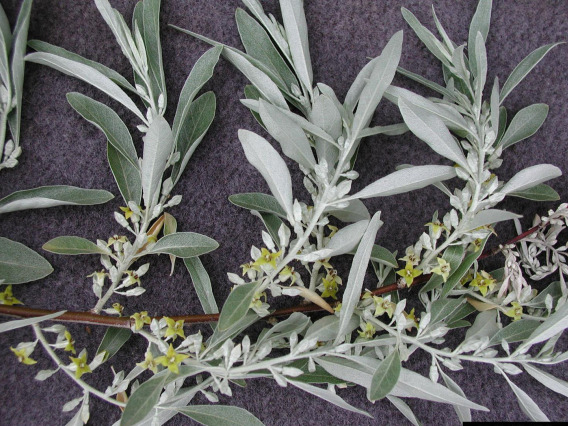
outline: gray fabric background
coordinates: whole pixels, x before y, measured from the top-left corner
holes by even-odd
[[[111,216],[122,203],[106,161],[104,135],[77,115],[66,102],[65,93],[76,90],[114,106],[134,132],[137,148],[141,142],[134,116],[89,86],[48,68],[31,64],[26,67],[22,129],[23,156],[17,169],[1,171],[0,197],[21,189],[50,184],[65,184],[109,190],[118,196],[104,206],[61,208],[6,214],[0,220],[0,235],[19,241],[44,254],[56,271],[42,282],[14,287],[15,295],[29,306],[54,309],[89,310],[95,303],[88,274],[99,268],[96,257],[64,257],[42,252],[41,244],[58,235],[78,235],[93,240],[110,236],[120,229]],[[261,131],[249,112],[239,103],[246,80],[226,62],[221,60],[207,89],[216,91],[219,111],[210,131],[194,155],[177,189],[184,201],[171,212],[177,217],[180,230],[204,233],[218,240],[222,247],[202,259],[213,280],[215,296],[221,305],[231,288],[224,274],[248,260],[250,244],[261,244],[259,220],[226,201],[229,194],[269,190],[258,173],[246,161],[236,135],[239,128]],[[440,67],[405,24],[399,11],[402,5],[413,11],[422,22],[433,29],[429,1],[405,0],[373,1],[307,0],[306,7],[315,79],[333,87],[341,100],[366,59],[378,55],[390,36],[400,29],[406,31],[401,65],[436,81],[441,81]],[[510,114],[536,101],[550,104],[550,113],[540,133],[504,153],[505,164],[497,173],[507,179],[520,169],[543,162],[555,164],[567,173],[568,106],[567,46],[555,49],[505,102]],[[61,372],[45,382],[33,381],[37,370],[53,367],[40,348],[36,349],[37,367],[18,365],[8,346],[33,338],[30,330],[0,334],[0,423],[14,425],[65,424],[73,414],[60,412],[62,404],[81,395],[79,389]],[[341,409],[294,389],[285,389],[268,380],[255,380],[244,389],[234,387],[232,400],[222,396],[221,402],[247,408],[267,425],[324,424],[402,424],[405,420],[389,402],[368,403],[363,390],[355,388],[338,391],[348,402],[370,411],[374,421]],[[489,81],[498,75],[502,83],[522,57],[541,45],[568,39],[568,2],[553,0],[520,0],[513,2],[495,1],[488,45]],[[208,46],[166,26],[169,22],[241,48],[233,16],[239,1],[163,0],[161,19],[165,69],[169,96],[168,121],[172,121],[178,94],[192,66]],[[91,1],[36,0],[32,13],[29,37],[44,40],[108,65],[130,78],[130,67]],[[438,192],[429,189],[422,192],[365,201],[371,212],[382,210],[384,223],[377,241],[392,250],[402,250],[419,236],[434,210],[447,211],[448,205]],[[144,280],[147,293],[139,299],[121,300],[130,313],[144,309],[153,314],[201,313],[199,302],[181,263],[169,278],[169,260],[164,256],[153,260],[151,270]],[[355,190],[390,172],[400,163],[427,164],[442,160],[410,134],[399,137],[374,137],[364,141],[356,168],[363,176],[353,185]],[[450,374],[471,399],[492,409],[490,413],[474,412],[474,421],[524,421],[510,387],[488,366],[467,365],[464,371]],[[455,42],[464,43],[476,1],[435,1],[437,14]],[[567,400],[525,376],[513,378],[553,420],[568,420]],[[458,420],[452,407],[412,400],[408,402],[425,424],[455,424]],[[97,327],[69,326],[79,348],[86,347],[92,357],[105,330]],[[528,227],[535,213],[544,213],[558,204],[509,200],[501,206],[524,215],[524,226]],[[117,371],[143,359],[144,342],[134,338],[112,363]],[[117,409],[92,397],[90,424],[101,425],[113,423],[120,416]],[[391,105],[381,102],[375,121],[379,124],[399,122],[400,116]],[[419,353],[404,365],[426,375],[431,360]],[[112,378],[107,367],[85,379],[103,390]],[[135,1],[119,0],[111,3],[130,19]],[[12,23],[15,19],[20,0],[1,0]],[[564,176],[551,183],[565,201],[568,193]],[[511,226],[499,226],[493,244],[512,236]],[[398,78],[396,83],[432,96],[406,79]],[[301,173],[292,167],[295,188],[301,192]],[[559,378],[568,379],[565,365],[551,369]],[[276,0],[265,1],[266,8],[279,16]],[[170,424],[189,424],[188,420],[177,416]],[[346,278],[346,264],[339,267]],[[202,396],[195,403],[208,403]],[[567,338],[560,342],[566,348]]]

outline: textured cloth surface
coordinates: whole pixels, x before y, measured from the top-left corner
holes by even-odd
[[[89,310],[95,303],[88,274],[100,268],[97,257],[62,257],[41,251],[41,245],[59,235],[78,235],[92,240],[105,238],[121,230],[111,215],[122,203],[106,161],[105,136],[75,113],[66,101],[65,94],[76,90],[112,106],[132,129],[138,150],[142,144],[135,117],[92,87],[46,67],[27,64],[23,99],[22,144],[24,151],[17,169],[1,171],[0,198],[14,191],[44,185],[63,184],[110,190],[117,197],[105,205],[90,207],[63,207],[2,215],[0,222],[0,235],[22,242],[45,256],[56,269],[45,281],[14,287],[15,295],[29,306],[53,309]],[[220,306],[231,290],[225,272],[238,272],[240,264],[248,260],[251,244],[262,245],[259,220],[226,200],[233,193],[268,191],[266,183],[246,160],[236,135],[240,127],[264,134],[247,109],[239,103],[247,79],[222,59],[206,89],[216,91],[218,110],[212,128],[195,153],[176,192],[184,196],[182,204],[172,209],[180,230],[204,233],[220,242],[220,249],[202,258],[213,282],[215,296]],[[328,83],[342,100],[354,78],[370,57],[377,57],[391,35],[403,28],[405,35],[401,66],[439,82],[442,78],[439,63],[429,54],[403,20],[400,7],[410,8],[425,25],[434,30],[429,1],[311,0],[305,1],[315,82]],[[561,46],[548,55],[505,102],[510,116],[531,103],[549,103],[550,113],[540,133],[506,151],[499,176],[505,179],[524,167],[540,163],[553,163],[568,173],[568,75],[567,46]],[[323,424],[403,424],[406,420],[387,400],[369,404],[361,387],[337,391],[350,403],[369,411],[374,420],[343,410],[291,387],[281,388],[270,380],[253,380],[244,389],[234,386],[232,399],[221,396],[221,402],[246,408],[268,425]],[[30,329],[0,335],[0,423],[12,425],[65,424],[73,415],[61,411],[62,404],[81,395],[80,389],[61,372],[44,382],[34,381],[36,371],[54,367],[39,347],[35,351],[36,367],[19,365],[8,347],[33,338]],[[180,89],[196,59],[208,48],[205,44],[168,27],[169,22],[242,49],[233,15],[240,1],[163,0],[161,17],[164,63],[169,96],[167,118],[171,123]],[[565,40],[568,34],[568,2],[555,0],[495,2],[488,44],[489,82],[497,75],[502,83],[520,60],[540,45]],[[32,11],[30,38],[46,41],[105,64],[130,78],[130,67],[92,1],[36,0]],[[420,192],[364,201],[371,212],[382,210],[383,225],[377,241],[392,250],[401,250],[416,241],[434,210],[447,211],[449,203],[432,188]],[[152,260],[152,266],[144,281],[148,290],[144,296],[121,301],[130,313],[146,309],[151,315],[201,313],[199,302],[181,262],[169,278],[169,260],[164,256]],[[409,134],[397,137],[371,137],[362,144],[356,167],[362,177],[354,183],[354,191],[392,171],[398,163],[428,164],[442,161],[424,144]],[[467,365],[463,371],[450,374],[472,400],[491,409],[491,413],[473,412],[474,421],[520,421],[525,419],[508,384],[487,365]],[[476,1],[436,0],[436,13],[455,42],[465,43]],[[568,405],[562,396],[555,394],[525,375],[513,378],[553,420],[568,420]],[[408,403],[424,424],[455,424],[459,422],[451,406],[408,399]],[[558,203],[536,203],[511,198],[501,207],[523,214],[523,227],[528,228],[535,213],[544,214]],[[77,348],[86,347],[92,357],[104,332],[103,328],[71,325]],[[135,337],[110,364],[118,371],[142,360],[145,343]],[[90,425],[106,425],[118,420],[119,410],[92,397]],[[395,108],[383,100],[374,119],[378,125],[401,121]],[[107,366],[85,379],[103,391],[113,378]],[[404,366],[427,375],[431,360],[422,353],[414,355]],[[1,0],[12,24],[15,20],[20,0]],[[568,194],[565,175],[550,183],[566,202]],[[111,1],[130,20],[135,1]],[[494,244],[512,235],[512,226],[498,226]],[[397,84],[433,96],[407,79],[397,78]],[[292,166],[294,188],[301,192],[301,172]],[[565,365],[549,370],[562,379],[568,379]],[[279,16],[276,0],[264,1],[266,9]],[[169,424],[190,424],[189,420],[177,416]],[[208,401],[200,395],[195,402],[204,404]],[[345,279],[348,265],[339,268]],[[293,305],[295,300],[277,301]],[[559,342],[566,349],[568,339]]]

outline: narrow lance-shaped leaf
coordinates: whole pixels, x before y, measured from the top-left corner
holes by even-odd
[[[173,144],[173,136],[169,124],[162,116],[155,117],[143,139],[144,143],[142,165],[141,169],[142,179],[143,197],[146,208],[153,208],[159,198],[163,174],[165,170],[166,164],[172,150]]]
[[[511,73],[503,86],[501,90],[500,99],[501,105],[505,99],[512,91],[532,70],[546,55],[550,50],[563,43],[555,43],[540,47],[532,52],[519,63]]]
[[[103,352],[106,352],[104,360],[106,361],[116,354],[129,339],[132,335],[132,331],[128,329],[123,328],[119,328],[109,327],[106,332],[97,350],[97,355]]]
[[[20,138],[20,125],[22,110],[23,82],[24,82],[24,69],[25,63],[24,58],[26,51],[29,23],[32,4],[32,0],[24,0],[20,9],[17,20],[12,39],[11,60],[11,67],[12,93],[16,100],[15,108],[9,117],[10,131],[17,145]]]
[[[547,118],[549,107],[545,104],[534,104],[520,110],[514,117],[504,134],[499,143],[504,149],[532,136],[537,132]]]
[[[67,311],[60,311],[55,313],[43,316],[25,319],[4,322],[0,324],[0,333],[9,331],[39,323],[48,320],[56,318],[60,316]]]
[[[506,374],[502,373],[517,398],[519,405],[521,409],[532,421],[539,422],[548,422],[550,421],[546,415],[542,411],[529,395],[511,381]]]
[[[513,219],[522,217],[523,216],[514,213],[502,210],[494,209],[488,209],[480,212],[476,214],[472,220],[465,227],[465,231],[473,230],[477,228],[499,222]]]
[[[40,40],[30,40],[27,45],[36,51],[41,52],[49,53],[77,62],[82,63],[95,69],[120,86],[136,94],[136,89],[119,73],[97,62],[85,58],[75,53],[68,51],[67,50]]]
[[[422,425],[412,410],[402,399],[395,397],[391,395],[387,395],[387,399],[411,422],[415,426],[419,426]]]
[[[466,398],[465,394],[458,384],[453,381],[442,369],[439,369],[441,375],[444,382],[449,389],[457,394],[462,396],[462,397]],[[469,422],[472,420],[471,411],[470,409],[459,405],[453,405],[454,409],[458,417],[461,422]]]
[[[240,129],[238,133],[239,138],[248,161],[259,171],[266,181],[272,193],[289,217],[293,217],[292,204],[292,186],[290,174],[284,161],[272,146],[263,138],[250,131]]]
[[[466,170],[469,170],[466,159],[461,149],[441,119],[413,105],[406,102],[400,97],[398,103],[402,115],[411,132],[430,146],[437,153],[455,162]]]
[[[398,170],[376,181],[357,193],[341,201],[345,201],[355,199],[362,199],[387,196],[403,193],[422,188],[434,183],[449,179],[455,177],[455,168],[450,166],[426,165],[428,166],[417,166]]]
[[[107,254],[109,253],[90,241],[81,237],[71,236],[61,236],[53,239],[44,244],[42,248],[49,252],[66,255],[93,254]]]
[[[310,143],[301,127],[272,105],[260,99],[260,106],[259,110],[260,116],[269,133],[278,141],[284,154],[309,170],[313,169],[316,163]]]
[[[369,224],[369,220],[362,220],[344,227],[334,234],[324,248],[313,252],[306,255],[306,257],[313,261],[340,255],[347,253],[355,249]]]
[[[280,5],[283,22],[294,67],[302,83],[307,90],[311,93],[313,76],[309,46],[306,18],[304,12],[304,5],[302,0],[281,0]]]
[[[520,198],[524,198],[529,200],[538,201],[556,201],[560,199],[559,195],[554,189],[547,185],[543,184],[540,184],[535,186],[521,191],[517,191],[509,193],[508,195]]]
[[[154,95],[156,104],[160,94],[164,95],[164,103],[167,104],[166,94],[167,96],[162,57],[162,52],[160,40],[160,27],[159,23],[160,7],[161,0],[143,0],[143,35],[146,51],[149,70],[152,81],[152,85],[158,90]]]
[[[172,179],[174,184],[178,182],[190,159],[196,149],[199,145],[209,128],[215,116],[216,106],[216,98],[214,93],[210,91],[205,93],[193,102],[189,107],[187,115],[181,124],[175,142],[176,149],[180,152],[180,160],[173,165],[172,172]]]
[[[403,17],[411,27],[418,37],[433,55],[441,61],[444,65],[448,66],[450,65],[449,60],[451,56],[444,45],[425,27],[420,22],[408,9],[402,8],[401,10]]]
[[[177,232],[179,233],[170,234],[163,237],[151,247],[148,253],[164,253],[173,255],[182,258],[186,258],[198,256],[208,253],[218,248],[218,243],[214,240],[204,235],[190,232]]]
[[[258,286],[258,282],[253,282],[237,286],[237,287],[232,290],[224,304],[219,319],[219,321],[217,326],[219,331],[226,331],[240,319],[246,315]]]
[[[452,272],[450,276],[444,285],[441,297],[446,297],[449,293],[460,281],[466,274],[469,269],[477,259],[482,253],[489,236],[482,241],[482,242],[478,250],[467,255],[465,257],[460,265],[456,270]]]
[[[197,60],[185,82],[179,97],[178,104],[172,128],[176,145],[179,135],[181,124],[186,120],[188,116],[191,117],[190,108],[195,97],[199,91],[207,82],[213,76],[213,72],[223,48],[222,46],[217,46],[207,51]]]
[[[561,307],[536,328],[526,341],[518,348],[530,347],[530,346],[547,340],[559,333],[568,328],[568,304],[565,304]]]
[[[112,194],[104,190],[86,189],[62,185],[47,186],[26,190],[17,191],[7,196],[0,200],[0,214],[23,210],[51,207],[66,205],[92,205],[105,203],[113,198]]]
[[[519,172],[506,183],[500,191],[501,193],[508,194],[512,192],[517,192],[526,190],[551,179],[561,176],[562,172],[558,167],[548,164],[541,164],[539,165],[531,166]]]
[[[238,407],[222,405],[189,405],[189,406],[175,409],[180,413],[204,425],[217,426],[239,426],[243,425],[258,426],[263,426],[262,422],[248,411]]]
[[[199,257],[185,258],[184,263],[190,274],[192,282],[197,294],[205,314],[215,314],[219,312],[217,304],[212,290],[212,286],[210,278]]]
[[[568,382],[567,382],[556,377],[551,374],[536,368],[528,363],[522,365],[528,373],[535,379],[539,382],[544,385],[548,388],[568,398]]]
[[[50,264],[44,258],[34,251],[22,244],[0,236],[0,280],[2,280],[2,284],[20,284],[41,279],[50,274],[53,270]]]
[[[403,32],[399,31],[390,39],[377,61],[366,85],[363,89],[360,96],[357,110],[354,117],[352,129],[353,138],[356,139],[363,128],[367,127],[370,120],[385,91],[393,80],[400,58],[402,48]]]
[[[120,192],[127,205],[129,201],[133,202],[139,206],[142,198],[142,191],[141,172],[139,166],[134,165],[109,142],[107,142],[107,156],[108,162]]]
[[[477,45],[481,43],[485,44],[489,32],[492,4],[492,0],[480,0],[470,26],[468,40],[468,47],[470,68],[476,78],[478,75],[478,62],[483,59],[479,57],[478,53],[485,50],[485,48],[482,49]],[[477,39],[478,32],[481,36],[481,39]]]
[[[120,87],[106,76],[90,66],[48,53],[36,52],[26,56],[26,60],[32,62],[48,66],[84,81],[92,85],[120,103],[130,110],[144,122],[146,122],[146,118],[134,103]]]
[[[139,167],[138,162],[138,157],[131,135],[126,126],[115,111],[105,105],[79,93],[67,93],[67,99],[70,104],[81,116],[104,132],[105,135],[114,148],[137,168]]]
[[[384,398],[389,394],[396,384],[399,378],[401,370],[401,362],[398,350],[394,349],[381,363],[373,375],[371,385],[369,391],[369,396],[372,401]]]
[[[334,343],[336,346],[342,340],[348,328],[353,313],[360,296],[363,283],[377,232],[383,223],[380,219],[380,212],[378,212],[372,218],[362,238],[352,263],[342,301],[342,307],[340,314],[339,330]]]
[[[229,196],[229,201],[235,205],[244,208],[261,212],[271,213],[286,219],[286,213],[275,198],[271,195],[260,193],[243,193],[241,194],[236,194]]]
[[[120,426],[132,426],[143,420],[154,408],[158,401],[162,391],[169,377],[169,372],[163,375],[154,377],[145,382],[141,385],[136,390],[130,397],[125,408],[120,421]]]
[[[476,91],[477,101],[476,99],[477,104],[481,104],[482,100],[483,92],[486,82],[487,74],[487,54],[483,35],[479,31],[476,37],[475,48],[476,76],[475,80],[476,88],[475,93]]]

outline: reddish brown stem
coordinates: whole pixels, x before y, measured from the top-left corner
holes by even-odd
[[[133,324],[133,320],[128,317],[114,317],[96,314],[89,312],[79,312],[69,311],[52,320],[62,322],[80,323],[92,325],[102,325],[120,328],[131,328]],[[59,311],[15,306],[0,305],[0,314],[10,316],[22,318],[33,318],[51,314]],[[305,304],[276,310],[265,319],[287,316],[295,312],[313,312],[324,310],[316,304]],[[191,324],[213,322],[219,320],[219,314],[203,314],[201,315],[190,315],[172,316],[171,318],[177,321],[182,319],[185,324]],[[371,292],[374,295],[380,295],[406,288],[398,283],[395,283],[379,288]],[[504,245],[513,244],[527,237],[539,229],[543,225],[538,225],[502,244]],[[489,250],[485,250],[479,257],[478,260],[484,259],[497,253],[501,250],[500,246]],[[417,277],[413,282],[412,286],[420,285],[427,282],[430,278],[432,274],[428,274]],[[159,320],[162,316],[152,317]]]

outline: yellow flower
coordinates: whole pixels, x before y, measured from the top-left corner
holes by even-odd
[[[477,287],[482,295],[485,296],[488,291],[492,291],[495,286],[496,280],[488,273],[484,271],[480,271],[470,283],[470,287]]]
[[[447,227],[441,222],[439,221],[433,221],[435,222],[430,222],[425,225],[426,226],[430,226],[432,229],[432,233],[435,238],[439,238],[441,234],[442,230],[448,231]]]
[[[128,207],[120,207],[120,211],[121,209],[124,213],[124,215],[127,220],[133,215],[133,211]]]
[[[108,246],[110,246],[116,243],[125,243],[128,241],[126,237],[127,236],[122,236],[114,235],[113,237],[109,238],[107,245]]]
[[[362,331],[358,331],[359,335],[363,338],[370,339],[373,337],[376,332],[376,330],[372,323],[368,322],[366,322],[364,330],[362,327]]]
[[[129,317],[135,320],[135,330],[139,330],[143,328],[144,324],[149,324],[151,323],[151,319],[148,315],[148,311],[143,311],[132,315]]]
[[[338,290],[338,288],[337,284],[335,280],[329,280],[325,278],[322,279],[324,290],[321,295],[323,298],[327,297],[331,297],[335,300],[337,300],[337,298],[336,294]]]
[[[282,281],[287,281],[290,277],[291,279],[291,284],[292,286],[295,282],[297,278],[297,274],[294,269],[293,267],[286,266],[280,271],[279,276]]]
[[[91,373],[92,371],[87,362],[87,354],[85,350],[79,358],[71,357],[69,357],[72,362],[76,367],[75,374],[76,379],[80,378],[83,374],[87,373]]]
[[[385,312],[391,319],[397,304],[391,302],[389,298],[384,298],[376,296],[373,296],[373,300],[376,308],[374,315],[375,317],[383,315]]]
[[[513,321],[520,320],[522,316],[523,310],[522,306],[517,302],[513,302],[511,303],[512,307],[504,313],[508,316],[514,319],[513,320]]]
[[[472,271],[468,271],[468,273],[460,280],[460,284],[464,286],[474,278],[472,273],[470,272]]]
[[[66,330],[64,333],[64,337],[65,337],[67,343],[64,349],[65,351],[69,351],[73,353],[74,354],[76,354],[76,351],[74,347],[75,340],[74,340],[69,332],[69,331]]]
[[[449,276],[450,270],[451,272],[451,267],[450,265],[445,259],[441,258],[437,258],[437,259],[439,266],[435,268],[432,269],[432,273],[443,276],[442,277],[444,282],[446,282]]]
[[[399,260],[405,261],[406,263],[410,263],[409,262],[413,265],[418,265],[420,261],[420,257],[418,252],[417,254],[412,247],[408,247],[405,254],[406,254],[403,258],[399,258]]]
[[[33,348],[29,347],[16,348],[10,347],[11,351],[15,354],[18,359],[19,362],[24,364],[27,365],[32,365],[38,362],[32,359],[29,356],[33,350]]]
[[[163,366],[168,368],[172,373],[179,374],[179,366],[183,360],[189,357],[187,354],[178,354],[173,347],[171,343],[167,352],[165,356],[161,356],[156,358],[155,362],[160,364]]]
[[[156,359],[155,359],[150,351],[145,352],[145,359],[143,362],[135,364],[138,366],[145,369],[150,369],[153,373],[157,373],[157,369],[158,363]]]
[[[13,296],[12,291],[12,285],[8,285],[4,291],[0,293],[0,304],[3,305],[7,305],[9,306],[17,304],[24,304]]]
[[[421,275],[423,271],[418,269],[414,269],[413,265],[411,262],[407,262],[405,268],[398,271],[396,273],[402,277],[403,277],[408,287],[410,287],[417,276]]]
[[[260,292],[262,293],[255,293],[250,305],[250,308],[255,308],[259,309],[262,308],[263,303],[261,299],[264,297],[265,303],[267,300],[267,296],[265,292]]]
[[[119,303],[113,303],[112,306],[113,309],[117,312],[119,316],[121,316],[124,309],[124,307]]]
[[[260,268],[257,266],[251,260],[251,262],[240,265],[240,266],[242,269],[243,270],[242,273],[243,276],[252,270],[260,272]]]
[[[262,266],[263,265],[270,265],[274,270],[276,267],[276,259],[282,254],[282,250],[275,253],[270,252],[268,249],[262,247],[261,252],[261,256],[252,264],[258,267]]]
[[[167,324],[167,329],[165,335],[166,338],[172,336],[174,340],[179,336],[185,340],[184,329],[183,331],[184,320],[180,320],[176,321],[168,317],[164,317]]]
[[[415,316],[415,308],[411,308],[413,309],[408,314],[405,312],[403,312],[403,314],[407,320],[413,321],[412,322],[413,324],[409,327],[406,329],[409,331],[414,327],[418,328],[418,322]]]

